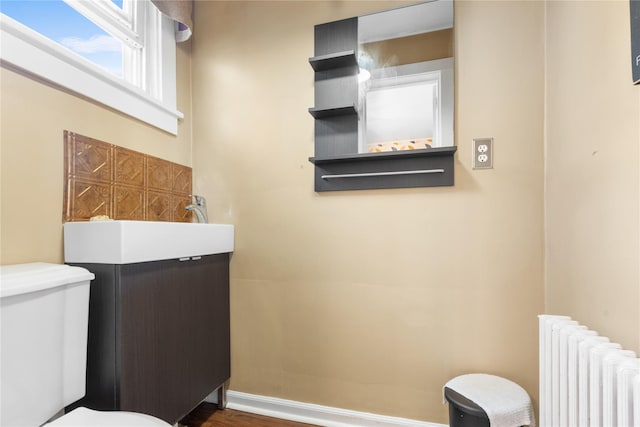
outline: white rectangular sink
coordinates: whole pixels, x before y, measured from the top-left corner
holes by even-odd
[[[234,226],[229,224],[214,224],[117,220],[117,221],[71,222],[64,223],[64,244],[65,262],[80,263],[124,264],[189,257],[232,252],[234,248]]]

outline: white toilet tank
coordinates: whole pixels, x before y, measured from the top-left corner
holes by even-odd
[[[1,358],[1,385],[0,426],[39,426],[66,406],[84,396],[85,386],[89,293],[89,283],[95,276],[84,268],[55,264],[34,263],[0,267]]]

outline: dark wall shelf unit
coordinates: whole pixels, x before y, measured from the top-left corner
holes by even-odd
[[[329,191],[440,186],[454,186],[454,155],[457,147],[450,147],[382,153],[359,153],[359,133],[358,90],[358,17],[316,25],[314,29],[314,56],[308,59],[314,70],[314,107],[308,110],[315,120],[315,156],[309,159],[315,166],[315,192]]]

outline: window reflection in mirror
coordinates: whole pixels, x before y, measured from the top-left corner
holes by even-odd
[[[453,130],[453,88],[454,84],[453,67],[453,2],[449,0],[437,0],[364,16],[358,18],[358,39],[359,43],[358,64],[360,68],[359,83],[359,153],[380,152],[435,148],[454,145]]]

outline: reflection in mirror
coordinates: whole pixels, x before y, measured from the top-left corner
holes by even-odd
[[[453,96],[454,86],[453,65],[453,2],[449,0],[436,0],[428,2],[364,16],[358,18],[358,64],[360,68],[358,109],[360,113],[358,149],[360,153],[410,150],[454,146],[453,117],[454,113]]]

